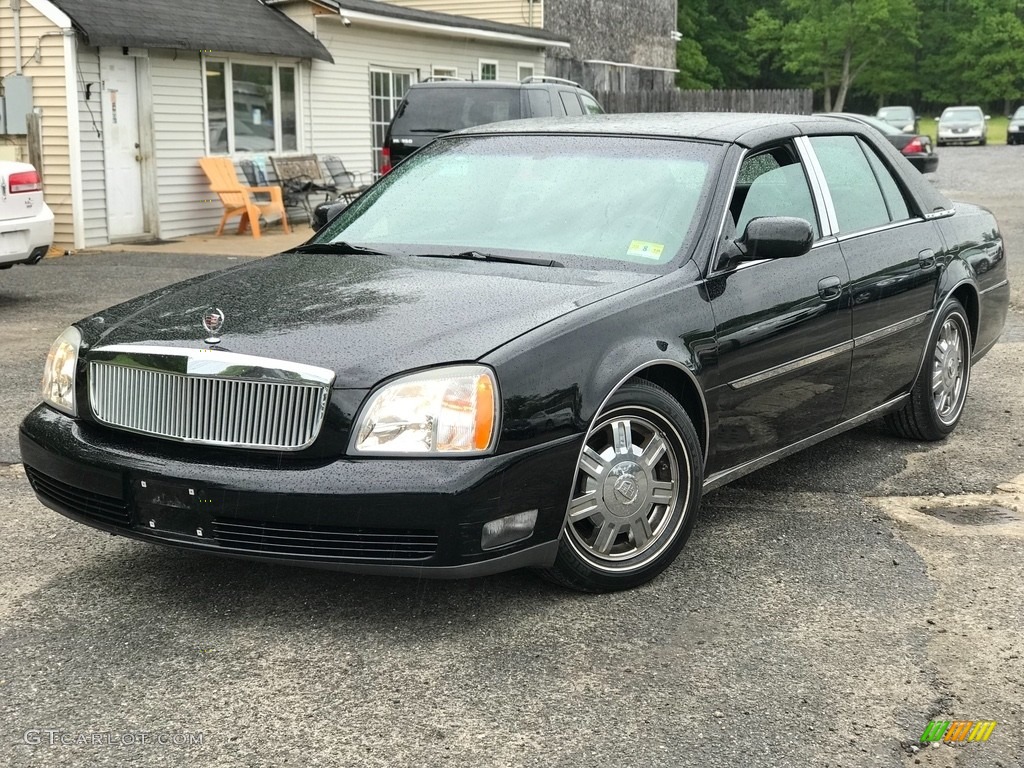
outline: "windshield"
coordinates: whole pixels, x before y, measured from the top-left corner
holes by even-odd
[[[914,117],[912,108],[902,107],[885,107],[878,110],[877,117],[889,120],[897,120],[901,121],[912,122]]]
[[[516,253],[555,257],[578,257],[586,268],[665,265],[683,249],[697,228],[712,172],[723,151],[719,145],[658,139],[603,136],[556,136],[535,134],[452,137],[440,140],[405,161],[338,217],[314,242],[344,241],[384,251],[411,254],[474,251],[511,255]]]
[[[1013,120],[1024,120],[1024,106],[1017,108],[1012,117]]]
[[[983,115],[980,109],[976,108],[950,108],[943,111],[940,120],[965,121],[970,121],[977,122],[983,120]]]
[[[444,133],[469,127],[521,117],[520,92],[519,88],[495,88],[483,86],[428,86],[410,89],[402,106],[394,119],[391,130],[393,135],[404,135],[418,133]]]

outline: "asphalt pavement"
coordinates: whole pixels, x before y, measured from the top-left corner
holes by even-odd
[[[0,764],[94,766],[522,766],[864,767],[1019,768],[1024,764],[1024,611],[1024,380],[1024,241],[1024,177],[1013,170],[1024,158],[1024,146],[940,149],[939,188],[994,209],[1007,238],[1015,309],[1003,339],[974,371],[965,417],[951,439],[933,446],[898,440],[871,424],[755,473],[706,497],[696,531],[677,562],[653,584],[625,593],[589,597],[562,591],[524,572],[460,582],[372,578],[200,556],[108,536],[70,521],[36,503],[18,461],[16,423],[36,403],[39,374],[50,342],[68,323],[89,312],[168,283],[237,263],[239,258],[134,252],[72,256],[0,273],[0,621]],[[988,743],[922,746],[919,737],[932,719],[997,721]]]

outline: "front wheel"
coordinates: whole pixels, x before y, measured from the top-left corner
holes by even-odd
[[[693,530],[702,492],[703,474],[702,452],[693,424],[682,406],[665,390],[643,379],[632,379],[613,396],[604,411],[599,415],[588,435],[577,467],[556,561],[544,575],[561,585],[585,592],[604,592],[631,588],[650,581],[673,561]]]
[[[952,299],[942,309],[927,347],[928,353],[909,401],[899,410],[885,417],[885,422],[889,429],[902,437],[926,441],[937,441],[945,438],[955,429],[961,417],[969,386],[972,348],[971,334],[966,312],[959,301]]]

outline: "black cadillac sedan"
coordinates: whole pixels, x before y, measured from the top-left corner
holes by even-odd
[[[672,562],[693,529],[702,494],[761,466],[875,418],[913,440],[942,440],[962,418],[972,366],[993,346],[1003,327],[1009,293],[1002,237],[986,209],[945,200],[879,133],[847,119],[778,115],[672,114],[501,123],[439,138],[382,179],[305,245],[291,252],[171,286],[86,318],[65,330],[52,346],[44,375],[44,402],[24,419],[20,435],[24,467],[40,501],[72,519],[114,534],[215,553],[376,573],[456,577],[530,567],[571,588],[594,591],[624,589],[650,580]]]

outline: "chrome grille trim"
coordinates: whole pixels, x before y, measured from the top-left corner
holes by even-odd
[[[298,451],[313,444],[322,426],[334,373],[325,369],[216,351],[216,359],[201,349],[109,347],[92,351],[89,364],[89,398],[93,415],[100,423],[119,429],[189,443],[279,451]],[[221,375],[198,375],[196,371],[218,371]]]

